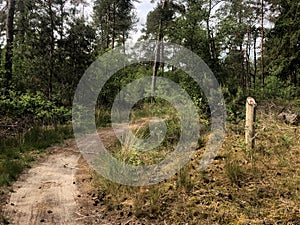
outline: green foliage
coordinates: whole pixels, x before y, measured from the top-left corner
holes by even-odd
[[[11,180],[16,180],[17,176],[17,175],[21,173],[25,167],[23,164],[23,161],[18,159],[14,159],[12,160],[6,160],[2,162],[1,161],[0,168],[1,175],[0,178],[0,186],[7,185],[9,185]]]
[[[11,91],[10,90],[9,95],[5,95],[1,96],[0,100],[1,112],[2,115],[7,115],[13,117],[30,117],[37,121],[40,121],[45,123],[58,122],[65,122],[71,119],[71,111],[63,106],[58,106],[53,102],[46,99],[42,93],[38,92],[36,94],[28,93],[22,93]]]
[[[295,98],[296,94],[296,87],[287,83],[278,77],[274,76],[267,76],[265,80],[265,86],[258,91],[255,91],[257,97],[263,100],[266,99],[272,100],[279,99],[291,100]]]
[[[61,133],[54,129],[48,129],[37,127],[33,127],[30,131],[25,133],[24,136],[24,140],[23,145],[28,146],[39,149],[43,149],[48,147],[53,143],[57,143],[62,142],[64,138],[69,136],[68,132],[64,133]]]
[[[289,149],[290,145],[291,145],[292,141],[293,138],[290,136],[285,135],[281,137],[280,138],[280,139],[282,143],[283,146],[287,149]]]
[[[300,80],[300,59],[299,61],[300,53],[299,41],[300,37],[300,27],[299,23],[300,17],[300,7],[299,2],[295,1],[279,1],[273,3],[273,9],[280,14],[276,17],[272,19],[275,24],[274,28],[268,32],[268,39],[266,42],[266,66],[269,74],[273,76],[279,77],[286,82],[299,86]]]
[[[230,87],[232,88],[227,87],[223,87],[222,89],[226,104],[227,114],[227,119],[230,121],[236,121],[237,119],[241,119],[245,118],[245,107],[244,109],[245,101],[246,97],[241,88],[237,87]]]
[[[93,11],[93,23],[95,28],[100,35],[98,37],[98,47],[100,52],[113,48],[117,45],[124,45],[126,40],[129,36],[129,32],[134,29],[134,24],[137,22],[135,14],[133,11],[134,7],[132,0],[128,0],[124,1],[116,0],[111,1],[109,0],[96,0],[94,4]]]
[[[12,81],[14,90],[20,91],[23,93],[29,91],[34,93],[39,92],[43,93],[46,97],[52,100],[54,99],[61,104],[70,106],[71,105],[74,92],[79,80],[87,68],[95,58],[95,44],[96,34],[94,29],[81,16],[77,15],[77,11],[78,4],[71,0],[55,1],[48,2],[44,1],[23,0],[25,1],[18,1],[16,9],[15,26],[14,52],[13,59],[13,74]]]
[[[148,15],[144,31],[145,37],[156,38],[160,24],[164,39],[188,48],[200,56],[210,67],[224,87],[229,116],[233,118],[243,117],[240,107],[244,105],[244,99],[248,93],[259,99],[266,98],[292,99],[299,96],[300,73],[299,68],[299,4],[295,1],[279,1],[267,0],[271,7],[265,7],[265,17],[275,23],[273,28],[266,32],[267,36],[265,42],[266,85],[262,90],[257,86],[258,77],[262,75],[259,68],[260,62],[257,43],[262,28],[256,26],[261,14],[260,4],[252,0],[234,1],[223,1],[185,0],[183,1],[165,1],[166,6],[162,8],[163,1],[159,2]],[[48,122],[64,122],[70,118],[70,111],[63,106],[71,106],[75,89],[80,79],[90,64],[102,53],[119,45],[124,45],[136,21],[134,10],[135,0],[119,1],[99,0],[95,1],[93,12],[93,22],[88,21],[79,13],[78,9],[82,1],[65,0],[61,1],[41,1],[26,0],[17,2],[14,25],[13,68],[12,87],[2,87],[4,95],[0,97],[1,114],[18,117],[29,116],[37,121]],[[138,78],[152,75],[152,63],[143,63],[132,65],[115,74],[106,84],[99,95],[97,107],[110,107],[118,93],[125,85]],[[163,73],[159,72],[161,76],[171,79],[181,85],[188,93],[198,108],[200,113],[209,115],[209,109],[205,97],[196,83],[184,72],[171,67]],[[109,123],[108,113],[104,111],[95,115],[98,127]],[[142,89],[137,84],[131,92],[138,93]],[[1,50],[2,58],[4,57],[5,42],[2,42]],[[3,59],[0,74],[5,75]],[[163,91],[163,87],[158,87],[159,91]],[[1,84],[5,81],[0,77]],[[271,12],[276,12],[274,17]],[[258,56],[256,61],[253,56]]]
[[[169,38],[172,39],[172,32],[169,31],[170,28],[173,29],[175,28],[176,24],[175,22],[176,14],[180,14],[184,12],[184,6],[181,4],[175,1],[165,1],[164,6],[160,3],[151,11],[149,12],[147,16],[146,29],[144,30],[145,34],[145,38],[157,39],[159,32],[159,28],[160,28],[164,36]]]

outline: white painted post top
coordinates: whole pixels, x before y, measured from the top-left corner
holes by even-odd
[[[250,97],[247,98],[247,103],[250,105],[254,105],[252,106],[256,107],[257,103],[256,103],[254,98]]]

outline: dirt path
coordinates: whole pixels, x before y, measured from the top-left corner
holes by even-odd
[[[30,225],[41,224],[81,224],[73,220],[79,215],[76,215],[77,207],[75,198],[78,194],[76,183],[76,176],[75,176],[80,155],[78,152],[73,151],[73,145],[71,149],[65,148],[57,149],[39,164],[23,174],[20,178],[13,186],[14,193],[11,194],[10,199],[4,211],[5,215],[9,220],[10,224]]]
[[[9,224],[22,225],[35,225],[39,224],[56,225],[107,224],[111,224],[105,221],[105,212],[99,212],[99,207],[95,211],[93,207],[98,205],[97,192],[92,186],[92,170],[84,160],[79,152],[74,140],[69,140],[63,145],[50,148],[50,154],[43,159],[32,168],[22,174],[18,180],[12,187],[13,191],[4,208],[4,216],[8,219]],[[112,128],[104,128],[97,132],[105,146],[112,144],[116,137]],[[142,120],[141,124],[145,123]]]

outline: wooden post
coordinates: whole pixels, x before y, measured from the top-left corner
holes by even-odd
[[[254,128],[255,116],[255,108],[257,104],[256,103],[254,99],[250,97],[248,97],[246,101],[246,115],[245,134],[245,138],[246,146],[247,150],[251,150],[254,146],[254,142],[255,132]]]

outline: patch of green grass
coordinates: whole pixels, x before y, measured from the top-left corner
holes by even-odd
[[[95,120],[96,126],[97,128],[102,127],[106,127],[110,125],[111,123],[111,112],[109,108],[100,107],[102,108],[97,108],[95,111]]]
[[[157,117],[164,119],[167,117],[173,117],[177,114],[176,110],[170,103],[166,101],[161,99],[159,102],[151,103],[144,101],[143,100],[137,103],[133,108],[130,113],[130,119],[134,121],[134,120],[138,120],[142,118]]]
[[[158,143],[159,145],[150,150],[146,151],[142,151],[143,145],[139,143],[136,143],[136,138],[139,138],[141,140],[147,140],[150,136],[149,121],[147,120],[132,130],[134,136],[127,134],[123,134],[123,145],[118,141],[114,144],[109,147],[110,150],[114,156],[119,160],[130,164],[135,166],[148,165],[152,165],[160,162],[166,158],[175,148],[179,140],[181,134],[180,125],[180,119],[176,116],[172,117],[165,118],[164,122],[167,130],[165,136],[161,136],[161,139],[157,136],[162,135],[160,128],[152,130],[152,134],[156,134],[158,139],[162,140],[161,143]],[[201,137],[198,142],[199,146],[204,144],[203,138]]]
[[[183,189],[187,192],[189,192],[193,189],[194,185],[194,184],[191,178],[190,173],[190,169],[187,167],[183,167],[179,172],[176,183],[178,188],[182,188]]]
[[[280,139],[282,143],[283,146],[287,149],[289,149],[290,145],[291,145],[292,141],[293,138],[291,136],[285,135],[281,137],[280,138]]]
[[[235,159],[232,159],[229,155],[227,158],[226,156],[225,171],[228,177],[232,183],[232,184],[236,184],[236,185],[240,186],[242,180],[245,175],[243,171],[239,161]]]
[[[25,168],[29,168],[36,157],[48,147],[54,144],[61,143],[65,139],[73,137],[72,130],[72,126],[62,125],[64,126],[46,127],[35,127],[31,129],[24,134],[18,136],[0,140],[0,186],[6,185],[10,185],[12,181],[16,180],[18,176]]]

